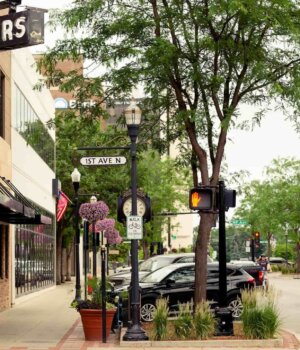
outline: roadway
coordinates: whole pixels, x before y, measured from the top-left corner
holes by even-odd
[[[278,273],[270,273],[269,276],[270,284],[273,286],[277,296],[278,307],[280,314],[282,322],[282,328],[290,330],[295,333],[300,335],[300,321],[299,317],[300,311],[300,276],[293,275],[289,276],[282,275]]]

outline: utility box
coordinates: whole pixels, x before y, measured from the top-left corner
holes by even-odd
[[[215,310],[215,315],[217,322],[217,330],[215,335],[218,336],[229,336],[233,335],[233,324],[232,311],[228,308],[223,308],[217,307]]]

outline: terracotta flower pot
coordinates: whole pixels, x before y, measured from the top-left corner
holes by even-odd
[[[82,309],[79,311],[81,316],[85,338],[86,340],[101,341],[102,339],[102,310],[96,309]],[[109,336],[113,320],[115,314],[115,310],[106,310],[106,338],[110,337]]]

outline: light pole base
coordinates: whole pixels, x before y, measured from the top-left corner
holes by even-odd
[[[140,325],[131,325],[133,326],[129,327],[123,337],[123,341],[145,341],[149,340],[149,338],[146,334],[144,330],[142,329]]]

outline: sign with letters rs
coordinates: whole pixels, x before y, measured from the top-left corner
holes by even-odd
[[[44,43],[44,16],[45,10],[36,8],[31,8],[24,11],[13,13],[0,17],[0,50],[7,50],[36,45]]]

